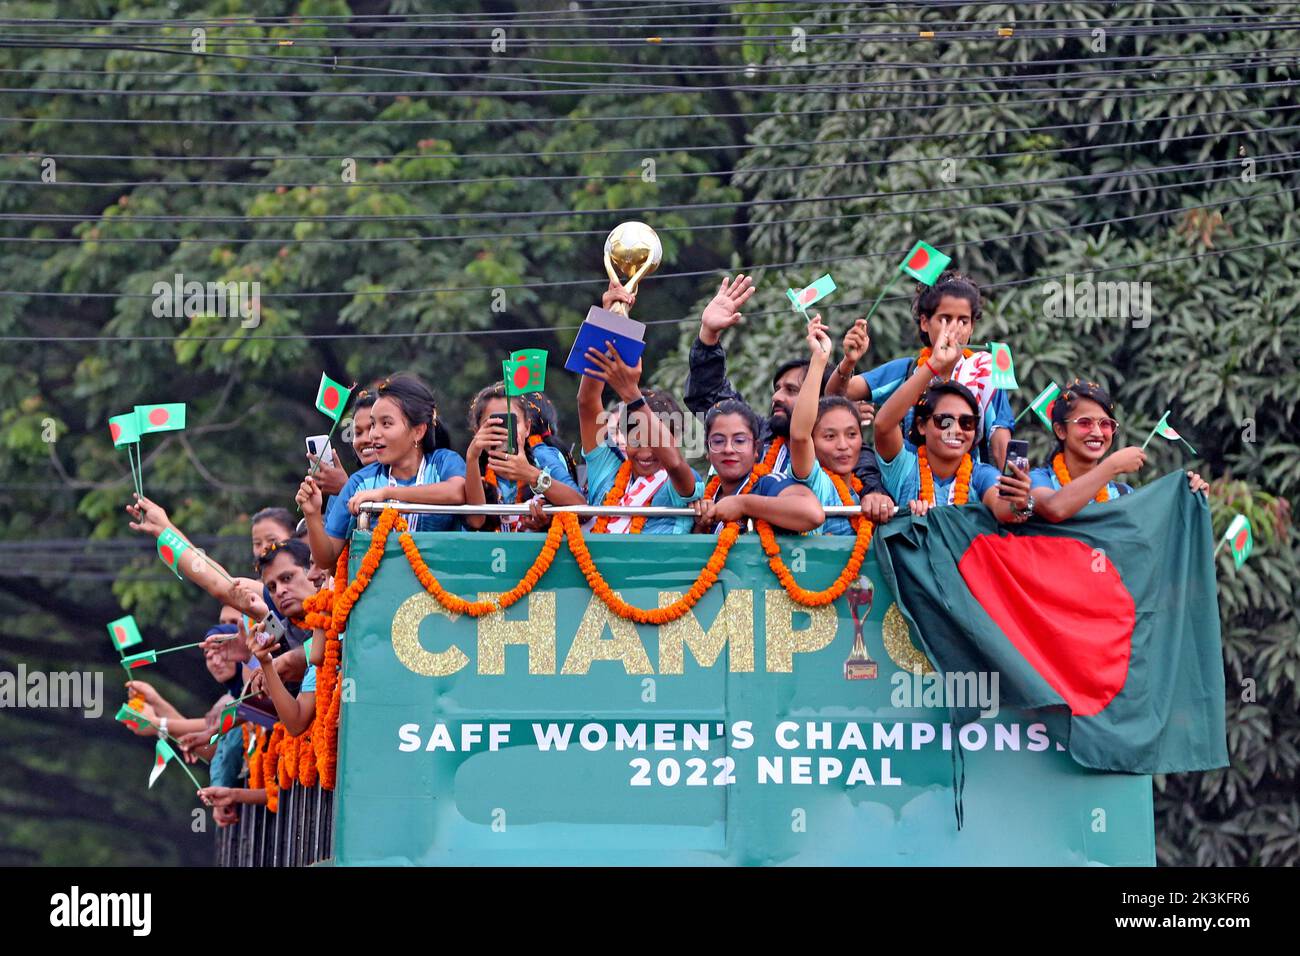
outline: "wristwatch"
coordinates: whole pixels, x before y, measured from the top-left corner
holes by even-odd
[[[1018,509],[1013,509],[1015,513],[1019,516],[1026,518],[1033,517],[1035,506],[1035,500],[1032,493],[1028,495],[1026,507],[1022,510]]]
[[[539,496],[543,496],[553,483],[553,478],[547,471],[541,470],[536,481],[531,487],[535,495]]]

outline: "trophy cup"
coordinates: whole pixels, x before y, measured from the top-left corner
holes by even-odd
[[[873,599],[873,586],[868,577],[858,577],[856,582],[846,590],[845,595],[853,618],[855,635],[850,655],[844,664],[845,680],[877,679],[878,674],[877,663],[870,658],[866,650],[863,637],[863,626],[870,612]]]
[[[644,350],[645,324],[629,318],[627,304],[617,301],[609,311],[599,306],[591,306],[578,333],[565,365],[565,369],[584,375],[589,373],[585,357],[588,348],[605,351],[611,344],[623,362],[630,366],[636,366]],[[643,222],[629,221],[618,224],[607,236],[603,251],[605,270],[611,282],[619,284],[630,293],[635,293],[642,279],[657,269],[662,260],[662,244],[653,229]]]
[[[616,226],[608,235],[604,245],[603,256],[606,272],[611,281],[622,285],[630,294],[634,294],[641,280],[656,270],[662,262],[662,245],[657,235],[651,227],[641,221],[627,221]],[[629,313],[626,303],[618,302],[609,310],[626,317]],[[620,283],[619,274],[624,278]]]

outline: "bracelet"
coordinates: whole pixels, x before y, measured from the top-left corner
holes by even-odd
[[[630,413],[646,405],[646,398],[642,395],[640,395],[632,401],[625,404],[625,408],[626,412]]]
[[[161,738],[165,738],[168,736],[167,732],[168,718],[164,716],[160,720],[158,731],[158,736]]]
[[[936,378],[940,376],[930,363],[929,359],[925,359],[924,366],[930,370],[931,376]]]
[[[841,379],[846,380],[853,376],[856,366],[857,365],[852,365],[847,373],[842,370],[842,361],[836,368],[835,372]]]

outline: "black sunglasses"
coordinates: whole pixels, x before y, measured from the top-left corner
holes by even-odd
[[[932,416],[933,423],[941,430],[948,430],[955,422],[964,432],[974,432],[978,423],[977,416],[970,414],[955,415],[950,413],[940,413]]]

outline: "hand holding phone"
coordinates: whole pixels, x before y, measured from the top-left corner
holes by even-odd
[[[1017,468],[1022,472],[1027,475],[1029,471],[1028,444],[1027,440],[1011,439],[1008,443],[1005,463],[1002,473],[1005,477],[1012,478],[1017,477],[1013,468]],[[998,496],[1004,498],[1009,497],[1000,486]]]
[[[505,413],[494,413],[489,418],[496,421],[506,430],[507,436],[506,449],[507,453],[512,455],[517,453],[516,440],[517,429],[516,422],[516,415],[512,412]]]
[[[335,461],[332,446],[327,435],[307,436],[306,443],[308,454],[317,457],[323,466],[333,466]]]

